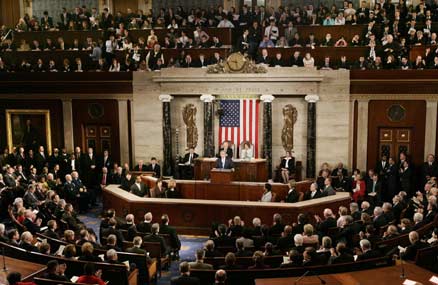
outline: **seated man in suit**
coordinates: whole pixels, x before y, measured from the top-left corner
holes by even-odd
[[[289,183],[290,188],[285,198],[285,202],[288,203],[294,203],[299,201],[299,196],[300,196],[296,189],[295,190],[296,185],[296,181],[295,180],[291,180]]]
[[[161,218],[161,222],[160,231],[161,234],[165,234],[170,236],[170,240],[171,244],[167,246],[171,247],[171,251],[175,254],[175,258],[178,258],[179,254],[179,251],[181,247],[181,243],[179,239],[178,235],[176,231],[173,227],[169,226],[169,217],[167,214],[163,214]]]
[[[221,150],[220,153],[220,157],[217,159],[216,164],[216,168],[221,169],[233,169],[234,167],[231,157],[228,157],[225,150]]]
[[[332,186],[332,178],[330,177],[326,177],[324,181],[324,188],[322,192],[322,196],[325,197],[325,196],[336,195],[336,192]]]
[[[141,233],[149,233],[151,232],[152,222],[153,216],[151,212],[149,212],[144,215],[144,221],[139,223],[137,226],[137,231]]]
[[[362,253],[362,254],[357,257],[356,261],[360,261],[375,258],[377,258],[381,256],[380,252],[372,249],[370,241],[366,239],[362,239],[360,242],[360,246]]]
[[[19,244],[20,247],[28,251],[38,252],[39,251],[37,247],[33,245],[32,246],[33,236],[29,231],[25,231],[27,232],[23,232],[20,239],[21,240]]]
[[[27,209],[26,211],[25,209],[25,219],[23,223],[23,224],[30,233],[34,234],[40,232],[40,228],[42,221],[40,218],[36,219],[36,214],[31,210]]]
[[[146,242],[156,242],[160,243],[161,252],[161,256],[165,256],[167,253],[168,252],[166,243],[162,237],[158,235],[160,229],[160,225],[158,223],[154,223],[151,228],[151,234],[144,236],[143,240]]]
[[[190,277],[190,266],[188,262],[182,262],[179,267],[180,273],[181,275],[177,277],[173,277],[170,284],[173,285],[200,285],[200,280],[196,277]]]
[[[208,264],[204,263],[205,251],[202,249],[197,249],[195,257],[196,257],[196,261],[192,262],[189,262],[189,264],[190,268],[194,269],[207,270],[212,270],[213,268],[214,267],[210,264]]]
[[[194,174],[194,160],[200,156],[196,153],[195,152],[193,147],[191,147],[188,153],[186,153],[182,161],[182,163],[185,165],[181,168],[183,168],[183,172],[182,177],[186,179],[192,179]]]
[[[353,255],[349,254],[348,250],[345,243],[341,242],[339,242],[336,247],[336,249],[332,248],[331,251],[331,255],[329,259],[328,264],[336,264],[343,263],[354,262],[354,258]]]
[[[218,157],[220,157],[220,152],[223,151],[226,153],[227,157],[231,159],[233,156],[233,151],[231,147],[230,148],[229,143],[228,141],[224,141],[219,151],[219,153]]]
[[[139,160],[137,165],[134,167],[134,171],[147,171],[147,165],[143,163],[145,162],[143,160]]]
[[[147,186],[142,182],[141,177],[140,175],[136,177],[135,183],[131,186],[130,190],[130,194],[131,193],[140,197],[150,197],[149,188],[148,190]]]
[[[147,171],[151,171],[154,172],[154,177],[158,177],[157,178],[161,177],[161,173],[160,166],[158,163],[156,158],[154,157],[152,157],[150,163],[150,164],[147,169]]]
[[[410,245],[405,248],[400,248],[400,254],[402,259],[405,260],[409,260],[414,261],[418,250],[422,249],[427,247],[428,245],[420,240],[419,235],[416,231],[412,231],[409,233],[409,237]]]
[[[310,185],[310,190],[306,192],[304,196],[304,200],[307,200],[314,199],[322,197],[322,195],[318,188],[317,184],[315,182]]]
[[[56,220],[50,220],[47,222],[47,226],[48,228],[43,234],[48,237],[55,239],[60,239],[60,238],[57,232],[56,233],[57,228],[57,224]]]
[[[141,237],[139,236],[135,236],[133,240],[133,246],[129,248],[126,249],[126,252],[131,253],[142,254],[146,254],[146,252],[145,250],[141,248],[143,241]]]

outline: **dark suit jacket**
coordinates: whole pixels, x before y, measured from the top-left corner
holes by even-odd
[[[410,260],[414,261],[418,250],[428,247],[428,244],[425,243],[420,241],[415,242],[417,243],[412,244],[407,247],[405,252],[401,254],[401,258],[405,260]]]
[[[196,277],[192,277],[185,275],[180,275],[182,276],[174,277],[172,278],[170,284],[173,285],[200,285],[200,282],[198,278]]]
[[[108,227],[110,228],[104,229],[102,235],[103,237],[107,237],[112,234],[116,236],[117,240],[117,246],[121,248],[123,247],[123,241],[125,241],[125,240],[122,233],[121,232],[117,230],[112,227]]]
[[[282,159],[280,164],[280,168],[287,168],[289,171],[290,172],[295,170],[295,158],[293,157],[291,157],[288,162],[287,167],[286,166],[286,159],[284,158]]]
[[[146,254],[146,251],[145,250],[134,246],[135,247],[128,248],[127,247],[126,252],[131,253],[142,254]]]
[[[39,251],[37,247],[30,244],[24,242],[20,242],[19,245],[22,248],[28,251],[38,252]]]
[[[384,167],[382,164],[382,161],[378,161],[376,165],[376,170],[377,174],[381,175],[379,176],[384,176],[386,173],[389,167],[389,164],[387,160]]]
[[[174,228],[164,224],[161,224],[160,229],[160,234],[165,234],[170,236],[170,239],[171,243],[169,246],[174,249],[178,249],[179,250],[181,246],[181,244],[176,231]]]
[[[218,158],[216,162],[216,168],[223,169],[232,169],[234,166],[232,161],[231,158],[227,158],[229,157],[225,158],[225,165],[222,165],[222,161],[221,158]]]
[[[233,151],[231,147],[228,147],[226,153],[228,158],[232,158],[233,156]],[[220,148],[219,153],[217,156],[219,159],[220,155],[220,151],[225,150],[222,148]]]
[[[378,216],[373,222],[375,229],[379,229],[380,227],[384,226],[389,222],[387,221],[386,221],[385,217],[382,213],[382,215]]]
[[[40,227],[38,226],[28,219],[25,219],[23,223],[23,224],[29,232],[30,232],[34,235],[39,232],[40,232]]]
[[[281,250],[284,252],[294,247],[294,236],[291,234],[283,237],[280,237],[277,242],[277,249]]]
[[[293,203],[298,202],[299,198],[299,196],[298,192],[294,189],[292,191],[288,192],[285,198],[285,202],[289,203]]]
[[[304,200],[307,200],[314,199],[322,197],[322,193],[318,190],[316,192],[313,197],[312,199],[311,195],[311,191],[310,190],[306,192],[304,196]]]
[[[149,190],[144,183],[140,183],[140,189],[135,183],[131,186],[130,190],[132,193],[140,197],[144,197],[145,195],[150,196]]]
[[[134,171],[147,171],[147,165],[143,164],[140,168],[140,165],[136,165],[134,168]]]
[[[166,255],[167,249],[164,239],[160,236],[155,234],[149,234],[145,236],[144,235],[143,241],[148,242],[156,242],[160,243],[161,253],[162,256]]]
[[[369,259],[381,257],[381,253],[379,251],[375,250],[370,250],[360,255],[359,254],[356,261],[360,261]]]
[[[161,177],[161,173],[160,166],[161,165],[155,164],[154,168],[152,168],[152,164],[149,164],[147,168],[147,171],[152,171],[156,174],[153,176],[157,177]]]
[[[140,222],[137,226],[137,231],[143,233],[150,233],[151,231],[151,229],[152,223],[146,223],[143,221],[144,222]]]
[[[344,263],[354,262],[354,257],[352,255],[345,253],[343,253],[336,257],[332,257],[329,259],[329,263],[331,264],[335,264]]]
[[[40,173],[45,165],[47,160],[46,161],[47,156],[46,154],[45,156],[46,158],[44,158],[38,151],[35,155],[35,167],[37,168],[38,172],[39,173]]]
[[[190,157],[190,153],[186,153],[184,157],[182,162],[185,163],[187,163],[188,162]],[[199,156],[198,154],[194,153],[193,154],[193,155],[191,163],[194,163],[194,159],[198,158]]]

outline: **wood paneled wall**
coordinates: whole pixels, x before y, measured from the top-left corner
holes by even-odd
[[[19,18],[20,18],[20,6],[19,1],[22,1],[20,0],[0,0],[0,26],[4,24],[8,26],[9,27],[15,27],[16,23],[17,23]]]
[[[114,14],[115,14],[119,11],[125,15],[128,8],[132,9],[134,13],[139,7],[139,0],[113,0],[113,8]]]
[[[84,132],[83,128],[87,125],[94,125],[101,126],[106,125],[111,128],[111,155],[114,162],[120,162],[120,152],[119,129],[119,123],[118,104],[117,100],[72,100],[73,118],[74,142],[74,146],[83,146]],[[90,114],[89,106],[94,103],[96,103],[102,106],[104,112],[102,117],[98,118],[93,118]]]
[[[379,158],[378,147],[379,149],[379,128],[410,128],[412,132],[412,136],[413,146],[409,154],[411,159],[415,165],[419,165],[423,162],[424,154],[425,133],[426,115],[426,102],[422,100],[371,100],[369,103],[368,126],[368,134],[367,169],[374,168],[376,163]],[[389,107],[395,104],[400,104],[406,111],[405,118],[397,122],[391,121],[387,115]],[[396,156],[396,161],[399,159]]]

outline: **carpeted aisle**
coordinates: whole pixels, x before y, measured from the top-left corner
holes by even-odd
[[[206,237],[192,236],[186,236],[182,235],[184,236],[180,236],[181,244],[182,244],[180,254],[180,261],[191,261],[195,260],[195,253],[197,249],[201,248],[207,239]],[[92,228],[99,237],[100,215],[103,209],[100,207],[95,207],[88,212],[84,215],[79,215],[78,218],[85,223],[87,227]],[[179,261],[173,261],[169,270],[169,271],[162,271],[162,277],[158,280],[157,285],[166,285],[170,284],[171,277],[179,275],[178,274]]]

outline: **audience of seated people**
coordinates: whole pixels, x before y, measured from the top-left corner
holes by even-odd
[[[303,7],[281,6],[277,9],[260,6],[253,7],[243,6],[241,10],[233,8],[226,12],[221,6],[207,10],[201,9],[194,9],[189,12],[182,7],[161,9],[159,13],[127,10],[124,14],[118,10],[115,16],[105,7],[101,13],[96,8],[76,7],[73,12],[63,8],[59,15],[61,20],[57,23],[53,21],[53,16],[46,11],[40,19],[26,15],[18,20],[16,27],[10,32],[10,28],[3,26],[0,31],[1,39],[0,51],[87,51],[92,64],[84,63],[80,57],[66,58],[59,62],[52,60],[44,61],[36,55],[16,63],[4,59],[0,60],[0,71],[68,72],[97,71],[110,71],[114,72],[139,70],[144,71],[159,70],[165,67],[203,67],[210,63],[216,63],[218,59],[216,55],[209,59],[202,54],[193,59],[191,55],[182,54],[179,58],[164,59],[162,49],[176,48],[183,49],[219,47],[223,46],[218,37],[211,36],[203,29],[216,27],[236,29],[241,35],[231,43],[233,48],[249,55],[253,60],[273,66],[301,66],[316,67],[327,70],[336,68],[345,69],[434,69],[438,68],[436,23],[438,19],[437,4],[429,5],[423,1],[415,6],[409,6],[403,1],[395,5],[391,3],[383,5],[376,3],[370,10],[363,0],[358,7],[354,7],[352,2],[345,1],[343,7],[338,7],[334,4],[330,9],[321,3],[317,8],[310,4]],[[322,64],[316,64],[310,53],[294,57],[292,50],[289,58],[282,58],[281,54],[271,54],[262,50],[259,54],[258,48],[285,47],[301,48],[330,47],[347,47],[367,46],[366,54],[358,58],[349,58],[342,56],[340,62],[333,62],[328,55]],[[77,38],[67,44],[63,37],[53,38],[47,32],[47,38],[41,42],[37,39],[15,41],[13,34],[32,31],[60,31],[106,31],[107,36],[97,38],[89,37],[82,43]],[[330,32],[318,40],[312,32],[305,38],[300,37],[300,27],[306,25],[315,26],[364,25],[363,32],[347,40],[342,34],[334,38]],[[426,46],[425,53],[409,59],[409,49],[416,46]],[[135,40],[129,32],[136,30],[144,30],[144,35]],[[159,38],[153,29],[167,29],[165,35]],[[122,58],[115,58],[117,50],[126,52]]]

